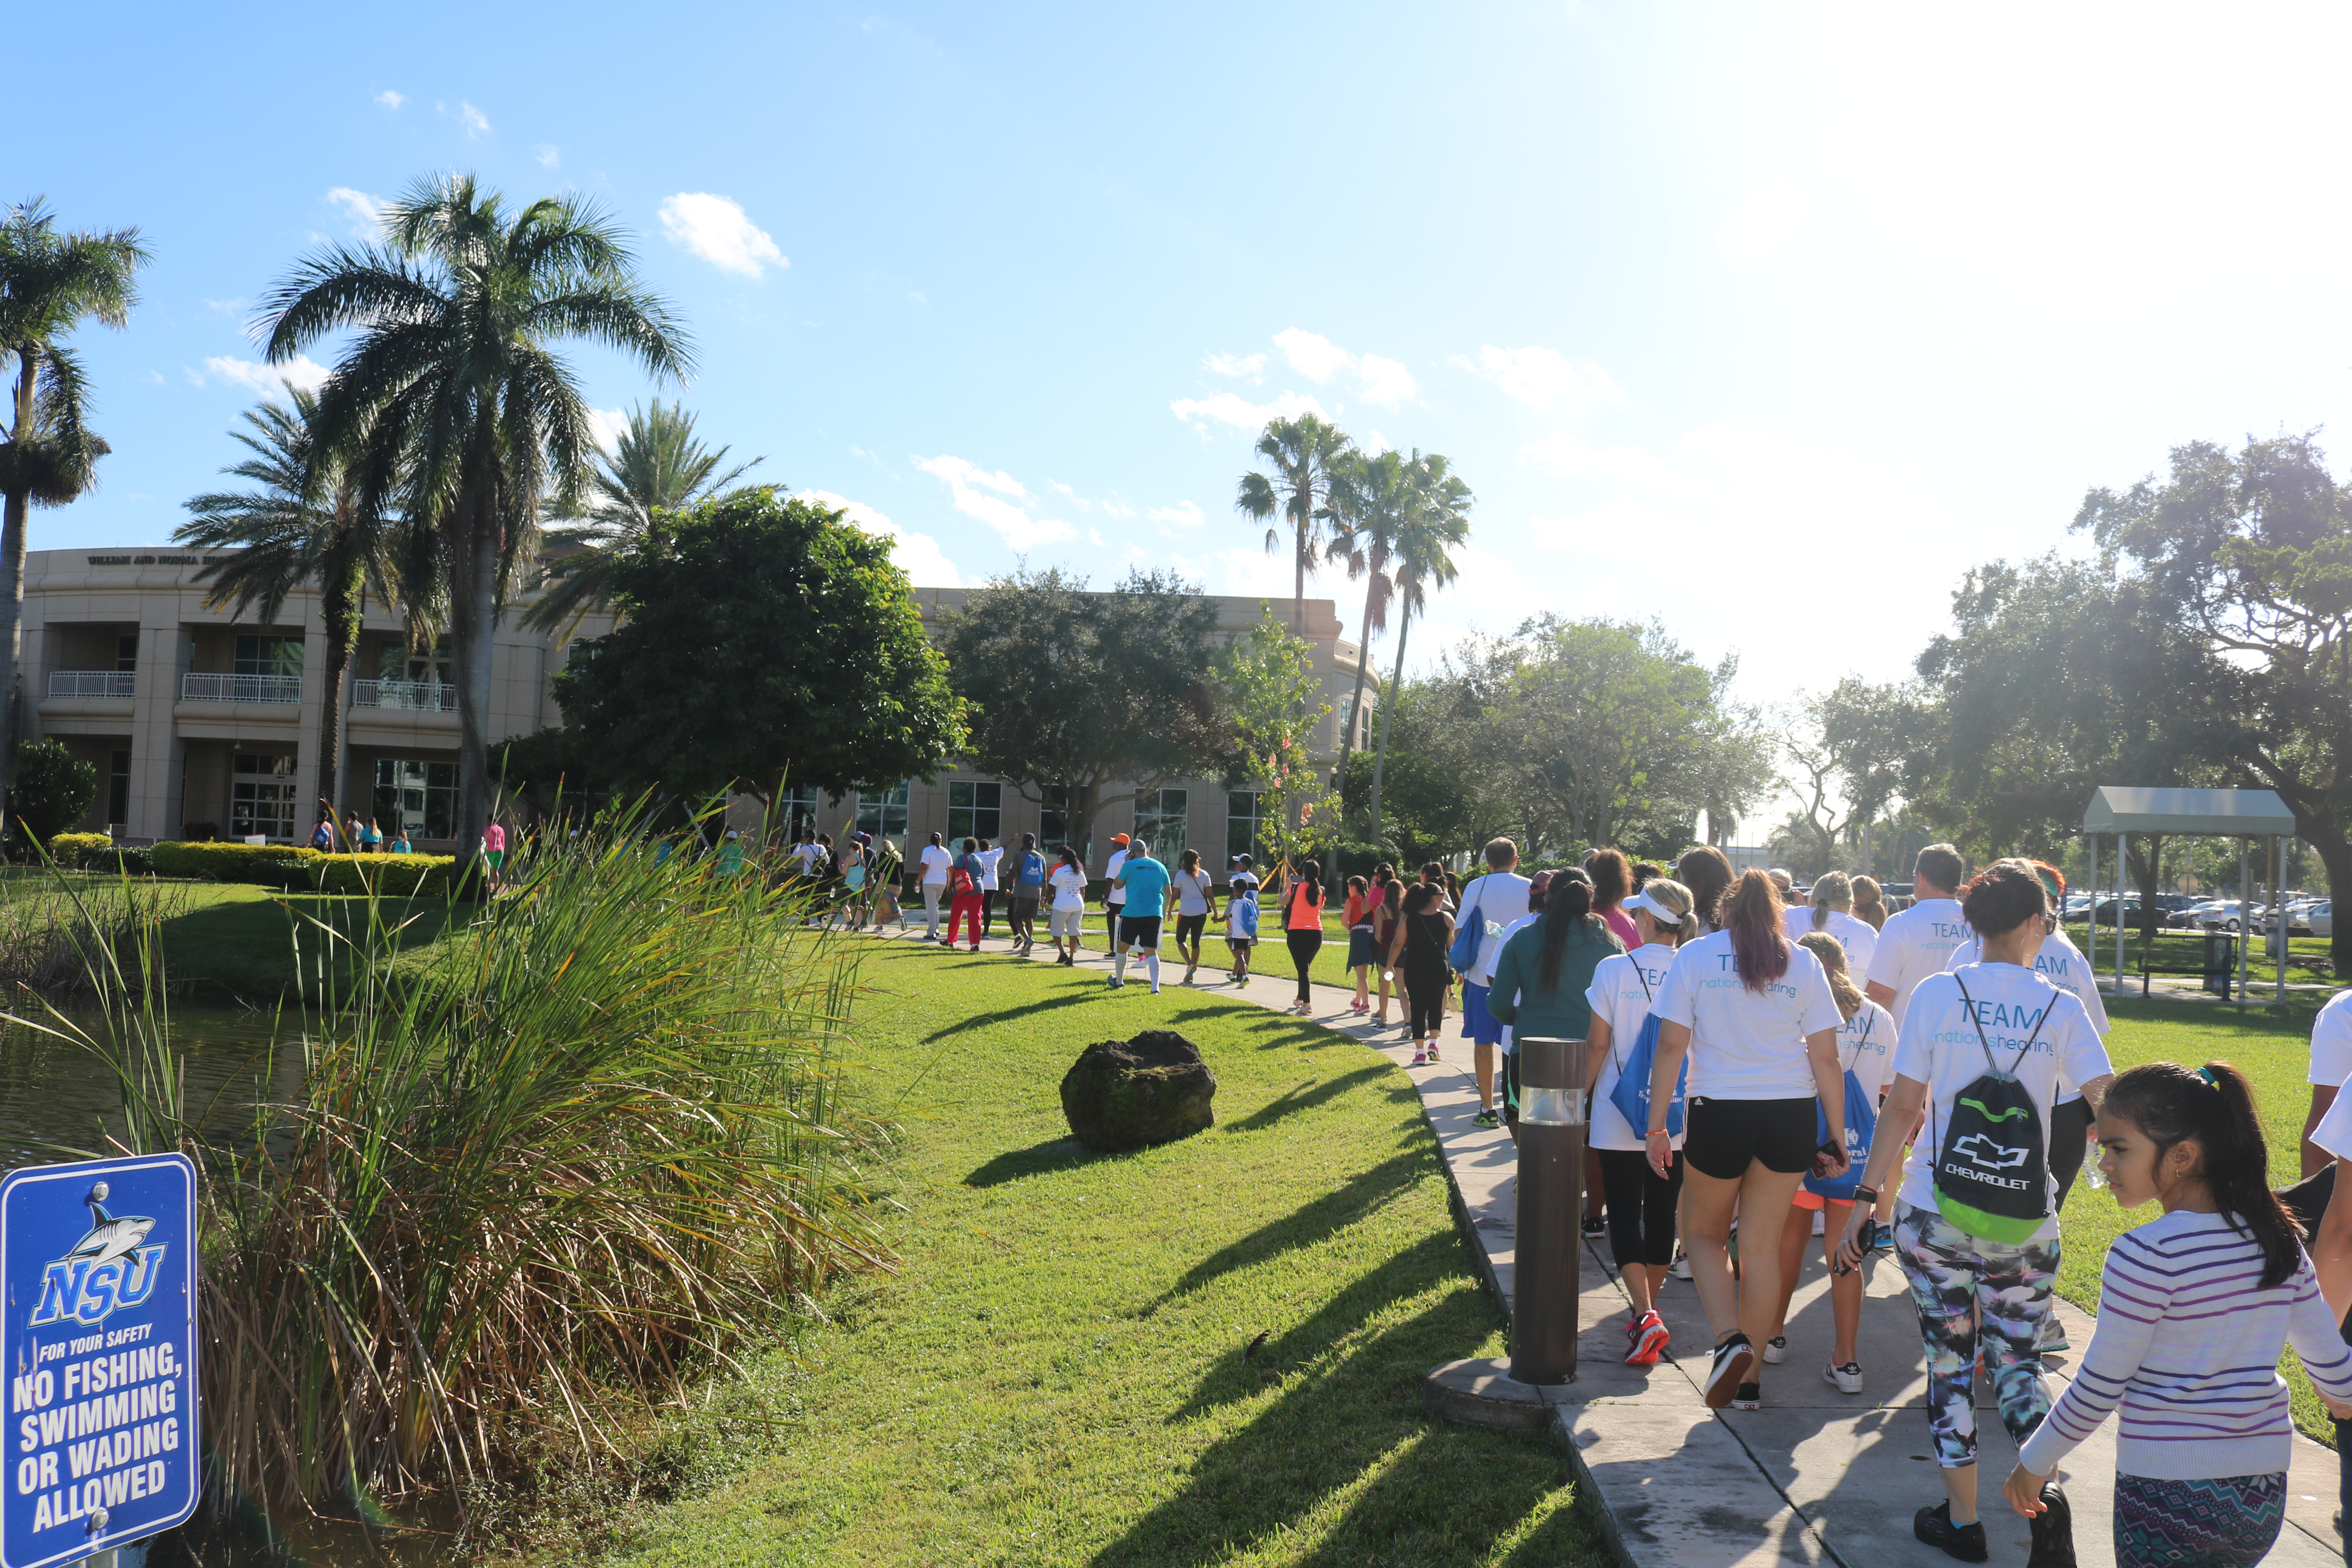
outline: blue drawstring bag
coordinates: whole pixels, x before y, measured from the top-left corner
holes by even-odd
[[[1611,1101],[1631,1124],[1637,1136],[1645,1136],[1650,1130],[1651,1087],[1661,1022],[1654,1012],[1647,1015],[1630,1052],[1621,1060],[1618,1079],[1610,1094]],[[1668,1133],[1678,1138],[1684,1131],[1688,1063],[1685,1054],[1664,1121]],[[1645,973],[1635,962],[1634,973],[1642,979],[1646,997],[1655,1003]]]
[[[1822,1179],[1807,1173],[1802,1184],[1806,1190],[1830,1201],[1853,1202],[1874,1133],[1876,1112],[1861,1086],[1853,1065],[1847,1065],[1844,1075],[1844,1110],[1847,1169],[1842,1176]],[[1817,1143],[1828,1141],[1829,1131],[1825,1109],[1817,1102]],[[1855,1062],[1866,1047],[1873,1020],[1867,1017],[1855,1049]]]

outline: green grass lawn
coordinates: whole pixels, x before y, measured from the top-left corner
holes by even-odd
[[[732,1477],[664,1512],[625,1556],[640,1564],[1550,1564],[1604,1561],[1604,1548],[1573,1502],[1561,1456],[1543,1439],[1458,1430],[1421,1414],[1419,1379],[1445,1359],[1505,1352],[1499,1313],[1476,1284],[1451,1214],[1438,1152],[1404,1073],[1347,1038],[1247,1005],[1182,994],[1108,993],[1098,974],[897,943],[877,944],[867,964],[850,1088],[905,1130],[894,1168],[902,1274],[836,1291],[823,1323],[747,1374],[782,1423],[733,1458]],[[1057,1084],[1082,1047],[1155,1023],[1179,1028],[1201,1047],[1219,1079],[1216,1129],[1131,1156],[1089,1156],[1066,1141]]]
[[[256,885],[189,882],[163,884],[190,906],[163,922],[163,940],[167,973],[176,981],[186,980],[204,993],[224,993],[244,1001],[268,1002],[292,989],[317,995],[328,973],[340,984],[348,983],[352,948],[330,941],[320,924],[351,937],[364,931],[365,901],[350,897],[287,893]],[[383,900],[379,910],[404,954],[419,949],[442,934],[452,907],[439,897]],[[457,919],[467,918],[472,906],[457,905]]]
[[[2210,1060],[2228,1060],[2246,1073],[2255,1087],[2269,1139],[2272,1184],[2283,1186],[2298,1178],[2301,1132],[2309,1104],[2308,1038],[2317,1000],[2296,999],[2284,1015],[2268,1014],[2263,1007],[2133,999],[2109,1002],[2114,1026],[2107,1042],[2111,1059],[2118,1069],[2145,1061],[2170,1059],[2199,1067]],[[2079,1178],[2063,1208],[2060,1293],[2087,1310],[2095,1310],[2107,1246],[2119,1231],[2155,1219],[2160,1211],[2153,1204],[2128,1213],[2118,1208],[2110,1193]],[[2287,1369],[2298,1425],[2332,1444],[2333,1426],[2289,1351]]]

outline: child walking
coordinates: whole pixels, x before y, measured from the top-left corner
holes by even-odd
[[[1259,930],[1258,879],[1254,873],[1252,857],[1245,854],[1235,857],[1227,891],[1226,938],[1233,958],[1232,979],[1237,986],[1245,987],[1249,980],[1251,953]]]
[[[2121,1207],[2159,1204],[2160,1216],[2116,1237],[2105,1262],[2101,1312],[2079,1373],[2022,1448],[2005,1493],[2020,1514],[2038,1516],[2060,1461],[2119,1406],[2113,1538],[2117,1568],[2178,1563],[2252,1565],[2267,1554],[2282,1531],[2293,1430],[2287,1385],[2274,1369],[2282,1344],[2292,1343],[2332,1414],[2343,1419],[2352,1400],[2352,1362],[2290,1216],[2266,1184],[2267,1149],[2250,1085],[2235,1068],[2218,1061],[2194,1071],[2179,1063],[2152,1062],[2116,1075],[2098,1117],[2101,1166]]]

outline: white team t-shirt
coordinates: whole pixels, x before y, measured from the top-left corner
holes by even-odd
[[[921,852],[920,859],[924,869],[921,880],[923,884],[943,886],[948,882],[950,870],[953,858],[943,847],[928,845]]]
[[[1925,900],[1889,918],[1879,935],[1867,982],[1889,986],[1895,996],[1888,1009],[1899,1026],[1905,1023],[1909,998],[1921,982],[1944,970],[1950,952],[1970,935],[1958,900],[1949,898]]]
[[[2312,1142],[2339,1159],[2352,1159],[2352,1095],[2339,1094],[2310,1134]]]
[[[2322,1009],[2315,1019],[2311,1038],[2308,1082],[2340,1088],[2352,1075],[2352,990],[2338,992]]]
[[[1084,910],[1087,877],[1076,868],[1065,864],[1057,866],[1048,878],[1048,884],[1053,890],[1052,909],[1055,910]]]
[[[1856,977],[1857,984],[1864,984],[1870,973],[1880,933],[1874,928],[1849,912],[1830,910],[1825,924],[1820,929],[1839,941],[1846,952],[1849,975]],[[1784,914],[1784,926],[1792,942],[1815,931],[1812,908],[1809,905],[1788,909]]]
[[[1818,1091],[1807,1057],[1805,1037],[1822,1030],[1834,1030],[1843,1022],[1820,962],[1809,952],[1791,943],[1786,973],[1758,991],[1749,989],[1738,973],[1730,933],[1717,932],[1680,948],[1654,1008],[1662,1020],[1684,1025],[1692,1030],[1686,1092],[1691,1097],[1751,1100],[1814,1098]]]
[[[1900,1198],[1913,1206],[1934,1209],[1933,1162],[1958,1095],[1990,1069],[2014,1073],[2040,1110],[2046,1142],[2052,1107],[2079,1092],[2081,1084],[2113,1071],[2103,1044],[2078,999],[2034,970],[2004,963],[1977,963],[1957,972],[1934,974],[1917,984],[1901,1026],[1895,1066],[1896,1073],[1928,1086],[1928,1123],[1906,1162]],[[2053,1217],[2034,1235],[2043,1240],[2057,1236],[2054,1179],[2049,1185]]]
[[[1209,910],[1208,899],[1213,889],[1211,879],[1205,870],[1196,870],[1190,872],[1179,870],[1173,874],[1173,883],[1178,894],[1178,913],[1180,917],[1205,917]]]
[[[1504,930],[1528,915],[1530,879],[1515,873],[1488,871],[1465,887],[1460,919],[1476,918],[1484,933],[1465,980],[1480,985],[1491,985],[1502,949]]]
[[[1129,857],[1129,851],[1124,847],[1113,852],[1106,863],[1105,875],[1110,884],[1105,895],[1106,906],[1119,906],[1124,904],[1127,895],[1126,889],[1117,879]]]
[[[2111,1023],[2096,984],[2092,964],[2062,931],[2053,931],[2043,941],[2032,967],[2081,1002],[2095,1031],[2103,1036],[2111,1030]],[[1983,962],[1981,939],[1972,934],[1956,948],[1947,963],[1948,971]],[[2062,1103],[2078,1097],[2071,1092],[2062,1098]]]
[[[1853,1071],[1864,1092],[1872,1097],[1874,1106],[1894,1083],[1897,1029],[1887,1009],[1865,998],[1854,1016],[1842,1023],[1836,1039],[1841,1069]]]
[[[980,889],[983,891],[1000,891],[999,876],[999,865],[1005,849],[1000,845],[994,847],[976,851],[974,857],[981,866]]]
[[[1651,1009],[1652,1000],[1663,986],[1676,950],[1664,943],[1649,943],[1626,953],[1607,957],[1598,965],[1585,994],[1595,1017],[1608,1021],[1612,1040],[1595,1085],[1588,1131],[1588,1146],[1616,1151],[1639,1151],[1646,1147],[1640,1130],[1631,1125],[1611,1099]],[[1676,1135],[1673,1146],[1682,1148],[1683,1135]]]

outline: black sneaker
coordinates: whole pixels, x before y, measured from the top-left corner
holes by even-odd
[[[1606,1222],[1601,1216],[1587,1215],[1581,1221],[1581,1233],[1584,1237],[1596,1237],[1602,1236],[1606,1233]]]
[[[1492,1108],[1486,1108],[1478,1111],[1474,1118],[1474,1125],[1482,1128],[1493,1128],[1498,1126],[1500,1122],[1499,1112]]]
[[[1984,1563],[1989,1557],[1986,1531],[1981,1521],[1964,1526],[1954,1525],[1950,1518],[1948,1501],[1918,1510],[1914,1521],[1915,1536],[1920,1542],[1939,1548],[1948,1556],[1963,1562]]]
[[[2040,1495],[2045,1510],[2031,1519],[2031,1547],[2026,1568],[2076,1568],[2077,1562],[2072,1539],[2070,1506],[2061,1487],[2053,1480],[2044,1486]]]
[[[1738,1384],[1730,1407],[1738,1410],[1751,1411],[1760,1409],[1760,1384],[1747,1381]]]
[[[1705,1401],[1708,1407],[1720,1409],[1729,1402],[1756,1363],[1752,1344],[1744,1334],[1735,1332],[1716,1347],[1713,1361],[1705,1387]]]

